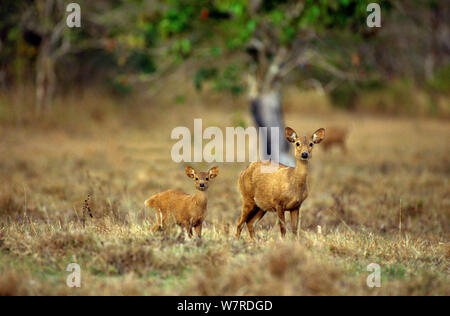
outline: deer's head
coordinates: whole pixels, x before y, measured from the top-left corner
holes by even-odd
[[[187,165],[186,170],[186,174],[188,177],[193,179],[197,190],[202,191],[206,191],[208,188],[210,181],[216,177],[217,177],[218,173],[218,168],[217,166],[213,167],[206,172],[198,172],[193,168]]]
[[[314,132],[310,137],[304,136],[299,136],[291,127],[285,127],[285,133],[286,139],[290,142],[294,144],[295,148],[295,155],[296,159],[301,161],[305,161],[309,160],[312,156],[312,150],[315,144],[319,143],[324,139],[325,133],[325,129],[321,128]]]

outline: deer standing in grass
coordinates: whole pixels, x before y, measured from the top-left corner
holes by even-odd
[[[307,184],[308,162],[312,155],[312,150],[314,145],[320,143],[324,138],[325,131],[323,128],[319,129],[310,137],[299,137],[295,131],[289,127],[286,127],[285,132],[286,139],[290,142],[295,144],[295,149],[296,167],[290,167],[280,164],[277,170],[271,173],[263,173],[261,170],[264,165],[270,164],[270,162],[256,162],[251,164],[241,173],[238,184],[242,197],[243,202],[242,211],[237,226],[236,237],[239,238],[245,222],[252,240],[255,236],[254,229],[254,224],[264,216],[267,211],[276,212],[279,219],[280,231],[283,238],[286,232],[285,225],[285,211],[289,211],[291,216],[291,222],[292,232],[296,235],[298,226],[299,212],[302,202],[307,198],[308,192]]]
[[[193,237],[192,229],[193,227],[198,237],[201,238],[202,230],[202,225],[207,213],[207,192],[210,181],[218,176],[218,167],[213,167],[207,172],[196,172],[192,167],[187,166],[185,171],[187,176],[193,179],[197,190],[195,194],[191,195],[175,190],[169,190],[156,194],[145,201],[144,206],[156,209],[157,224],[153,230],[158,230],[161,228],[166,228],[171,221],[185,229],[188,233],[189,237]]]
[[[348,129],[344,128],[345,127],[333,126],[329,126],[331,127],[327,127],[327,137],[323,142],[321,146],[326,152],[334,146],[339,146],[344,154],[345,153],[347,152],[346,141],[348,133]]]

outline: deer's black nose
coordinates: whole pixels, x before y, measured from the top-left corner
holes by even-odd
[[[303,152],[301,155],[301,156],[303,159],[307,159],[309,155],[308,154],[307,152]]]
[[[204,187],[206,185],[204,183],[200,183],[200,187]]]

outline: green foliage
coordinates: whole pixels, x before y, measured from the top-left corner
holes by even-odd
[[[367,80],[369,81],[353,82],[345,82],[341,84],[333,90],[331,91],[330,96],[333,105],[338,108],[349,110],[355,109],[357,100],[360,96],[366,92],[370,91],[379,90],[385,87],[381,81],[377,80]]]
[[[368,13],[366,9],[371,0],[261,0],[261,6],[255,10],[247,0],[99,0],[95,1],[79,0],[83,11],[82,20],[83,28],[66,30],[63,37],[70,40],[73,51],[59,59],[59,69],[68,69],[77,64],[82,63],[94,65],[83,69],[96,72],[119,90],[126,92],[131,89],[123,78],[146,78],[156,72],[165,74],[188,59],[194,59],[198,69],[193,78],[195,88],[200,91],[205,82],[210,80],[215,90],[238,95],[243,92],[242,74],[257,69],[259,61],[255,58],[244,59],[240,53],[248,50],[251,39],[256,39],[268,45],[267,60],[269,65],[278,48],[283,47],[288,51],[300,43],[320,53],[329,63],[343,71],[359,73],[366,78],[381,71],[373,57],[363,59],[354,66],[351,61],[351,53],[357,53],[361,43],[370,45],[376,31],[368,29],[365,22]],[[33,44],[28,37],[31,29],[22,20],[28,11],[38,0],[3,0],[0,9],[0,69],[6,69],[5,74],[17,81],[31,77],[39,51],[39,35]],[[350,107],[361,88],[362,83],[342,83],[330,96],[337,106]],[[426,85],[435,92],[447,92],[450,80],[448,66],[437,68],[435,77]],[[302,70],[302,78],[313,78],[322,82],[331,82],[333,75],[318,73],[314,67],[305,66]],[[438,0],[422,0],[416,5],[430,14],[442,7]],[[384,18],[391,12],[397,12],[392,0],[380,1]],[[77,75],[69,76],[59,75],[58,83],[69,84]],[[317,34],[318,40],[311,40],[303,34]],[[97,61],[106,55],[110,58],[107,63]],[[374,46],[365,48],[373,52]],[[392,70],[381,70],[385,74]]]
[[[357,35],[366,31],[365,20],[367,16],[366,6],[371,1],[365,0],[304,0],[302,9],[298,9],[298,1],[288,0],[263,0],[260,8],[256,13],[251,11],[248,1],[242,0],[220,0],[212,2],[203,0],[193,0],[189,1],[169,1],[160,7],[157,21],[153,21],[159,38],[159,42],[152,41],[156,46],[171,38],[170,47],[165,57],[180,61],[188,57],[197,56],[205,59],[208,55],[198,56],[199,48],[204,46],[209,47],[209,57],[214,58],[245,49],[251,39],[267,32],[262,26],[270,30],[276,38],[273,45],[290,47],[303,31],[311,29],[319,33],[324,32],[330,29],[353,33]],[[242,87],[238,82],[239,72],[247,70],[247,64],[239,67],[234,67],[213,71],[199,70],[194,77],[194,84],[197,89],[201,89],[202,83],[214,77],[216,89],[220,91],[230,91],[234,94],[242,93]],[[383,9],[389,9],[390,1],[383,1]]]
[[[159,33],[165,38],[172,36],[172,35],[180,33],[189,29],[189,22],[193,20],[194,7],[189,5],[183,1],[168,1],[169,5],[171,5],[164,13],[162,18],[158,24]]]
[[[151,47],[155,45],[156,45],[157,39],[158,34],[155,26],[153,23],[146,21],[148,22],[143,22],[143,23],[142,27],[145,40],[145,44],[147,47]]]
[[[194,85],[197,90],[200,91],[202,90],[203,84],[205,81],[210,80],[217,77],[218,72],[217,68],[211,67],[203,67],[198,70],[194,76]]]
[[[353,83],[345,83],[335,89],[330,93],[330,97],[333,105],[338,108],[347,109],[349,110],[355,108],[355,102],[358,95],[359,87]]]
[[[405,267],[400,264],[393,264],[386,267],[383,267],[381,272],[382,280],[397,279],[404,279],[407,272],[406,271]]]
[[[126,64],[129,68],[137,70],[139,72],[146,74],[152,73],[156,71],[156,67],[153,60],[150,55],[144,52],[140,51],[134,51],[128,56]]]
[[[450,64],[448,64],[436,70],[435,74],[431,80],[427,82],[428,87],[433,90],[443,93],[447,93],[448,94],[450,90]]]
[[[299,20],[299,27],[311,27],[317,30],[331,29],[341,29],[350,28],[353,30],[360,31],[366,29],[365,20],[368,14],[366,10],[368,4],[374,1],[364,0],[319,0],[306,0],[304,12]],[[383,1],[381,4],[383,10],[389,10],[391,6],[389,1]]]
[[[201,92],[204,82],[208,81],[212,81],[214,89],[219,92],[227,92],[233,95],[240,95],[244,90],[244,86],[240,78],[240,72],[238,68],[234,65],[229,65],[221,71],[215,67],[203,67],[199,69],[196,73],[194,77],[194,82],[195,88]]]
[[[240,79],[240,73],[238,67],[230,65],[225,68],[223,72],[219,73],[219,75],[214,82],[214,86],[217,91],[222,92],[228,92],[236,96],[241,94],[244,90],[243,84]]]
[[[106,82],[111,91],[115,94],[119,96],[125,96],[129,95],[132,91],[132,87],[128,82],[124,76],[118,76]]]
[[[191,54],[192,46],[190,40],[185,38],[184,38],[177,40],[172,44],[171,48],[171,52],[177,59],[181,60],[189,56],[190,52]]]

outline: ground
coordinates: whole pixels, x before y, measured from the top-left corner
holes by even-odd
[[[257,240],[251,241],[245,228],[240,240],[235,239],[234,234],[241,203],[237,185],[238,176],[248,163],[219,163],[220,172],[209,190],[209,207],[202,240],[188,239],[175,228],[168,234],[150,231],[155,222],[154,210],[142,208],[144,200],[153,194],[171,188],[194,194],[193,182],[184,174],[185,163],[175,164],[170,158],[170,150],[175,141],[170,139],[170,131],[177,126],[193,127],[193,118],[204,118],[203,126],[232,126],[252,123],[244,107],[236,112],[229,107],[175,106],[162,110],[129,110],[122,106],[108,112],[94,108],[81,113],[74,104],[55,109],[55,115],[41,120],[19,115],[5,121],[0,130],[0,295],[109,295],[181,295],[450,295],[449,277],[450,157],[450,123],[438,119],[398,118],[348,113],[306,114],[291,107],[285,115],[286,124],[305,136],[320,127],[336,125],[349,127],[348,152],[343,154],[338,148],[327,153],[316,145],[310,165],[309,196],[302,207],[301,231],[298,237],[288,233],[286,240],[281,240],[275,214],[268,214],[256,227]],[[68,263],[80,264],[82,279],[80,288],[69,288],[66,283]],[[381,266],[381,287],[369,288],[366,282],[370,262]],[[83,215],[84,201],[90,192],[93,218]],[[198,163],[193,167],[205,170],[214,164]]]

